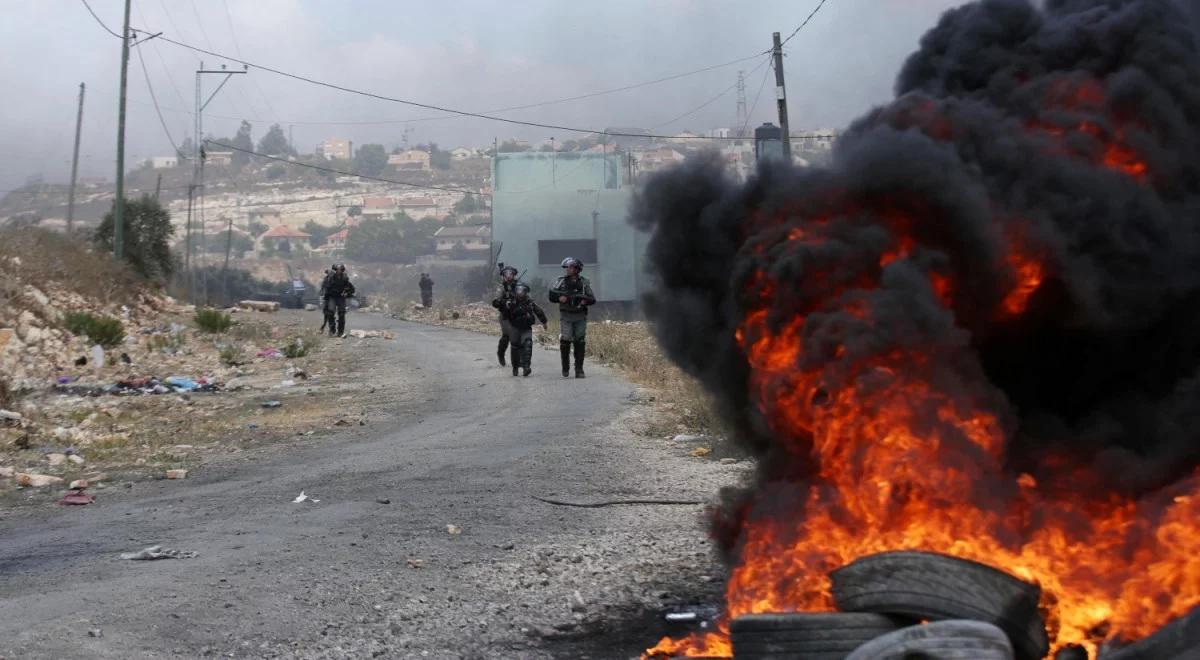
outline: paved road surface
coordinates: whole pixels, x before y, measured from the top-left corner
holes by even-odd
[[[198,468],[187,480],[140,483],[128,491],[108,489],[96,506],[17,511],[0,521],[0,658],[305,657],[628,657],[629,641],[591,639],[589,651],[551,641],[558,633],[567,638],[599,597],[562,586],[563,566],[590,566],[588,588],[620,600],[605,582],[613,572],[634,574],[646,563],[622,556],[621,543],[645,537],[635,529],[651,515],[689,531],[696,567],[680,574],[713,572],[693,508],[562,509],[532,501],[531,494],[586,500],[628,496],[708,496],[716,485],[649,475],[638,442],[614,424],[627,411],[631,386],[602,367],[590,367],[588,380],[561,379],[556,354],[539,350],[531,378],[512,378],[492,361],[494,339],[465,332],[356,315],[354,322],[397,329],[398,340],[331,345],[329,355],[354,350],[373,351],[361,381],[380,388],[368,413],[371,423],[263,453],[258,459]],[[198,552],[198,559],[150,561],[118,561],[117,554],[154,544]],[[537,626],[539,603],[566,616],[559,630]],[[648,565],[637,581],[653,584],[662,568]],[[300,490],[322,501],[317,504],[293,504]],[[580,548],[573,559],[560,549],[573,544]],[[614,541],[614,530],[633,532]],[[663,591],[664,601],[682,597]]]

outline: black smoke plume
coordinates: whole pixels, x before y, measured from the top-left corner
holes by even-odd
[[[803,438],[780,438],[753,400],[747,354],[734,335],[752,309],[766,304],[768,326],[777,331],[798,315],[806,317],[797,369],[820,368],[825,387],[836,388],[855,377],[844,365],[919,344],[933,357],[928,376],[995,410],[1008,428],[1008,468],[1052,479],[1065,464],[1085,468],[1095,481],[1071,485],[1142,496],[1193,472],[1200,460],[1200,74],[1199,3],[1162,0],[1049,0],[1040,8],[1025,0],[983,0],[949,11],[923,38],[898,75],[895,100],[851,124],[824,170],[766,165],[745,185],[731,183],[715,158],[654,177],[636,201],[630,221],[654,234],[647,253],[658,285],[643,304],[666,354],[713,392],[741,442],[761,456],[761,480],[805,480],[812,473]],[[1022,279],[1021,262],[1040,264],[1038,280],[1017,314],[1002,313]],[[872,322],[864,323],[828,301],[852,299],[869,309]],[[952,283],[943,296],[930,284],[934,274]],[[820,235],[821,240],[797,245],[796,233]],[[884,257],[904,244],[900,258]],[[764,276],[776,285],[764,292]]]

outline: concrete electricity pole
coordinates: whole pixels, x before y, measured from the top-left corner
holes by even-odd
[[[72,233],[73,227],[74,206],[81,135],[81,126],[85,92],[85,84],[81,82],[80,87],[74,148],[70,183],[67,219],[67,230],[68,234]]]
[[[782,134],[782,147],[784,159],[788,163],[792,163],[786,96],[783,62],[783,57],[780,33],[776,32],[773,35],[773,51],[779,121]]]
[[[115,190],[116,197],[114,207],[114,255],[118,260],[124,257],[124,213],[125,209],[124,198],[124,157],[127,75],[129,55],[130,14],[131,0],[125,0],[123,29],[121,34],[122,46],[119,100],[116,179]]]

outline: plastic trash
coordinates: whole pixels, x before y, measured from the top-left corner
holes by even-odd
[[[91,350],[91,360],[95,368],[99,369],[105,367],[105,356],[103,347],[96,343]]]
[[[156,545],[148,547],[136,552],[126,553],[121,553],[120,558],[124,560],[153,560],[175,558],[193,558],[197,556],[197,553],[193,551],[183,551],[164,548],[160,545]]]
[[[314,503],[319,503],[320,500],[312,498],[306,495],[303,490],[293,501],[293,503],[301,503],[307,501]]]
[[[200,385],[192,379],[184,377],[172,376],[165,379],[163,382],[174,389],[178,393],[188,392],[196,390]]]
[[[261,403],[261,407],[266,408],[278,408],[282,406],[282,402],[277,400],[272,400]]]

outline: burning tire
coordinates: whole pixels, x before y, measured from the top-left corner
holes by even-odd
[[[1193,608],[1189,613],[1172,621],[1149,637],[1127,646],[1111,650],[1102,650],[1098,660],[1194,660],[1200,657],[1200,606]]]
[[[848,612],[870,612],[905,616],[925,620],[969,619],[993,624],[1008,634],[1018,660],[1039,660],[1048,654],[1049,640],[1038,607],[1040,588],[986,565],[939,554],[919,552],[887,552],[860,558],[831,573],[833,597],[838,608]]]
[[[879,637],[866,643],[847,656],[844,660],[901,660],[912,657],[927,658],[931,660],[1013,660],[1013,650],[1007,635],[994,625],[977,621],[947,620],[924,625],[911,626]]]
[[[868,641],[899,629],[908,622],[884,615],[864,613],[788,613],[748,615],[736,618],[731,623],[732,640],[735,657],[739,660],[791,660],[798,657],[807,660],[844,660],[849,653]]]

